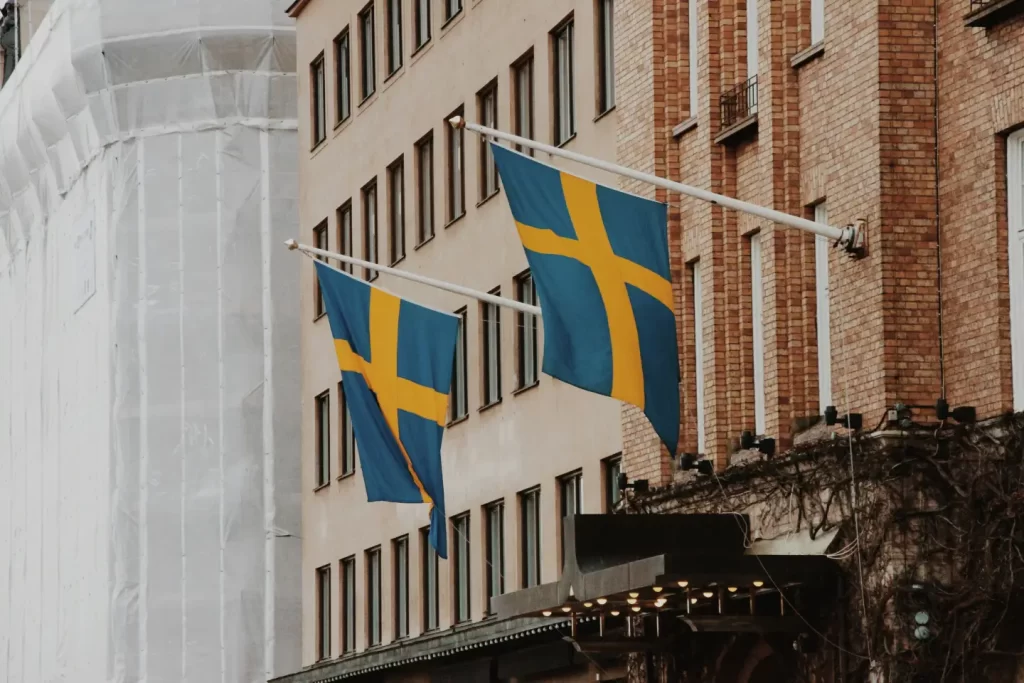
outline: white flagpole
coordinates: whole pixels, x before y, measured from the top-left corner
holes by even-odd
[[[839,228],[806,219],[666,179],[591,157],[477,124],[467,122],[462,116],[455,116],[448,120],[454,128],[464,128],[481,135],[503,140],[584,164],[589,166],[651,184],[662,188],[766,219],[770,221],[823,236],[840,244],[849,252],[860,255],[863,247],[863,236],[860,228],[854,224]]]
[[[479,300],[486,303],[508,308],[527,314],[537,316],[541,315],[541,309],[536,306],[494,295],[413,273],[377,264],[353,257],[312,247],[298,243],[293,238],[284,242],[290,250],[298,250],[310,255],[333,259],[394,276],[403,279]]]

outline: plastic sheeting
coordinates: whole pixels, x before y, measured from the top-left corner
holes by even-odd
[[[0,683],[103,682],[256,682],[300,667],[300,579],[298,258],[279,245],[297,232],[295,35],[282,0],[54,0],[0,98]]]

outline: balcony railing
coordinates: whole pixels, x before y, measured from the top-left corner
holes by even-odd
[[[1024,14],[1024,0],[970,0],[970,10],[965,19],[965,25],[972,27],[991,27],[1018,15]]]
[[[721,129],[726,130],[735,124],[757,113],[757,100],[758,96],[757,81],[756,75],[720,96],[720,106]]]

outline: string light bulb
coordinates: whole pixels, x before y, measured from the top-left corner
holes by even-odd
[[[620,611],[618,610],[613,610],[609,613],[613,616],[617,616],[616,617],[620,615]]]
[[[543,616],[548,617],[550,617],[552,613],[550,610],[546,610],[544,611],[543,612]]]
[[[593,607],[593,603],[591,602],[584,602],[584,607],[589,608]]]
[[[677,583],[680,588],[684,588],[688,587],[689,583],[689,582],[685,580],[681,580],[677,582]]]
[[[710,598],[714,595],[713,591],[705,591],[701,594],[706,598]]]
[[[600,605],[604,605],[607,603],[607,599],[602,597],[603,598],[598,598],[596,602]]]
[[[637,592],[630,592],[629,595],[630,598],[637,598],[639,597],[639,593]]]
[[[727,588],[728,592],[733,593],[737,592],[738,588],[735,586],[730,586]]]
[[[666,604],[667,600],[666,598],[660,598],[654,602],[657,607],[662,607]]]
[[[562,607],[562,611],[566,613],[570,612],[572,608],[570,608],[572,607],[567,605]]]
[[[655,593],[660,593],[663,591],[663,587],[659,586],[653,586],[652,589]]]
[[[764,582],[761,580],[757,580],[753,581],[753,586],[756,588],[760,588],[764,586]]]
[[[631,608],[633,612],[640,612],[641,608],[639,605],[636,605]]]
[[[635,605],[637,603],[637,599],[632,597],[627,599],[627,603],[631,605]]]

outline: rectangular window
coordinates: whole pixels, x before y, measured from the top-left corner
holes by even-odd
[[[497,501],[485,507],[486,533],[488,614],[494,614],[490,601],[491,599],[504,593],[504,501]]]
[[[698,25],[697,0],[687,0],[688,8],[688,51],[689,95],[690,100],[689,109],[691,118],[695,118],[698,114],[699,109],[698,82]]]
[[[337,122],[341,123],[349,118],[351,114],[351,75],[350,36],[347,26],[334,41],[336,77],[336,110]]]
[[[361,50],[360,54],[361,64],[361,98],[364,100],[368,98],[375,92],[376,85],[374,5],[372,1],[359,14],[359,19]]]
[[[752,234],[749,239],[751,272],[751,288],[753,339],[754,411],[755,409],[755,430],[758,435],[763,435],[766,427],[764,371],[763,293],[761,234]]]
[[[1009,136],[1007,143],[1007,192],[1010,292],[1011,364],[1013,388],[1013,403],[1015,412],[1024,410],[1024,129]]]
[[[349,256],[354,256],[353,250],[352,231],[352,208],[351,201],[347,201],[337,210],[337,229],[338,233],[337,237],[338,251],[342,254]],[[342,263],[339,264],[341,270],[349,273],[353,273],[353,266],[349,263]]]
[[[415,31],[416,43],[417,48],[421,47],[427,43],[431,37],[431,16],[430,9],[432,0],[414,0],[415,4],[415,23],[416,27]]]
[[[402,0],[387,0],[388,24],[388,74],[392,74],[402,66],[403,59],[402,46]]]
[[[468,412],[467,391],[468,386],[467,377],[467,344],[466,340],[467,310],[463,308],[455,313],[459,318],[459,323],[454,363],[453,367],[451,395],[449,400],[450,410],[450,420],[453,422],[466,416]]]
[[[422,244],[434,235],[434,192],[433,169],[433,140],[430,132],[416,144],[417,172],[417,217],[418,243]]]
[[[365,186],[362,190],[363,214],[363,260],[373,263],[377,263],[378,240],[377,229],[377,196],[376,179]],[[373,281],[378,275],[377,271],[366,268],[364,276],[367,281]]]
[[[423,573],[423,600],[422,604],[423,614],[423,631],[431,631],[437,629],[439,624],[439,557],[429,542],[429,528],[423,528],[420,533],[420,539],[422,551]]]
[[[490,405],[501,400],[501,352],[500,309],[496,304],[482,303],[481,307],[483,372],[484,394],[484,405]],[[497,288],[488,293],[500,297],[500,288]]]
[[[445,20],[447,21],[458,15],[462,10],[463,0],[442,0],[445,6]]]
[[[574,36],[574,23],[571,18],[553,32],[554,60],[554,70],[553,77],[555,101],[554,122],[555,131],[554,140],[556,145],[561,145],[576,134],[575,112]]]
[[[614,19],[613,0],[597,0],[598,64],[598,113],[603,113],[611,109],[615,104],[614,34]]]
[[[517,366],[518,388],[522,389],[538,382],[538,348],[537,320],[536,316],[516,311],[517,355]],[[515,281],[516,287],[516,299],[525,304],[536,305],[537,301],[534,282],[531,272],[527,271],[517,276]]]
[[[339,403],[339,413],[341,441],[340,450],[341,476],[344,477],[355,473],[356,442],[352,423],[345,396],[343,383],[338,383]]]
[[[318,660],[324,660],[331,657],[331,566],[322,566],[316,570],[317,588],[317,630],[318,638],[317,654]]]
[[[565,526],[567,517],[582,514],[582,472],[578,471],[559,478],[559,503],[560,507],[559,522],[559,535],[563,561],[565,550]]]
[[[619,479],[621,472],[621,455],[617,455],[605,459],[602,464],[604,484],[605,504],[604,511],[606,514],[612,512],[616,507],[621,499],[621,491],[619,488]]]
[[[533,54],[532,50],[513,64],[513,96],[514,100],[513,113],[514,117],[513,126],[513,131],[515,135],[529,139],[533,139],[534,118],[533,107],[534,94],[533,89]],[[525,148],[516,144],[516,150],[533,156],[533,148]]]
[[[409,578],[408,536],[404,536],[393,541],[394,571],[394,633],[396,639],[408,637],[409,633]]]
[[[389,247],[390,263],[393,265],[405,257],[404,187],[404,161],[401,157],[388,168],[389,216]]]
[[[491,196],[498,191],[498,178],[496,165],[489,139],[484,136],[478,136],[480,147],[480,196],[481,200]],[[477,94],[478,113],[482,125],[491,128],[497,128],[497,78]]]
[[[317,467],[316,474],[317,487],[327,485],[330,481],[330,392],[326,391],[315,398],[315,414],[317,439],[316,444]]]
[[[464,198],[465,190],[464,167],[464,151],[463,147],[464,133],[463,128],[455,128],[446,123],[453,116],[462,116],[464,108],[460,107],[447,118],[445,124],[447,145],[446,156],[447,171],[448,221],[453,221],[463,215],[465,211]]]
[[[832,405],[831,380],[830,302],[829,273],[829,256],[830,240],[823,236],[815,235],[816,318],[819,397],[819,413],[823,414],[826,407]],[[828,224],[827,205],[823,202],[814,206],[814,220],[819,223]]]
[[[452,519],[454,550],[453,564],[454,574],[454,605],[455,623],[459,623],[469,620],[471,616],[470,545],[469,539],[470,527],[470,521],[469,512]]]
[[[540,547],[540,487],[519,493],[521,534],[521,580],[522,588],[527,588],[539,585],[541,564]]]
[[[752,78],[758,75],[758,27],[757,0],[746,0],[747,74],[748,79]]]
[[[324,56],[322,52],[311,64],[310,69],[311,84],[312,122],[312,147],[318,146],[326,137],[326,104]]]
[[[381,644],[382,636],[381,611],[382,606],[381,597],[381,549],[377,547],[366,552],[366,588],[367,610],[367,641],[370,647]]]
[[[329,249],[328,240],[328,227],[326,219],[314,228],[314,247],[325,251]],[[315,317],[319,317],[325,313],[325,303],[323,298],[318,276],[314,269],[315,303]],[[326,258],[322,256],[317,256],[316,259],[322,262],[327,262]]]
[[[825,12],[824,10],[825,0],[811,0],[811,45],[819,43],[824,39],[825,21]]]
[[[356,556],[351,556],[341,561],[342,579],[343,584],[342,603],[343,653],[353,653],[356,648]]]
[[[692,275],[695,363],[695,382],[696,388],[695,397],[697,428],[697,447],[698,453],[705,453],[705,400],[704,377],[704,356],[702,274],[700,261],[692,263]]]

